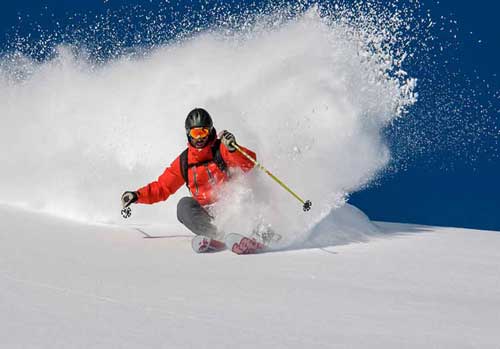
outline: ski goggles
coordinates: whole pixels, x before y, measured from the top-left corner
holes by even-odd
[[[195,139],[199,139],[204,138],[209,136],[211,130],[210,128],[202,127],[196,127],[198,128],[194,128],[190,129],[189,133],[190,137],[194,138]]]

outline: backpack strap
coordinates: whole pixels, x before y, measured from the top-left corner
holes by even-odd
[[[187,187],[189,188],[188,179],[189,181],[188,173],[188,169],[192,167],[200,166],[213,161],[218,167],[222,172],[227,173],[227,165],[222,156],[220,150],[220,146],[221,142],[220,139],[216,139],[212,147],[213,160],[209,160],[193,164],[188,164],[188,149],[186,148],[181,154],[179,158],[180,162],[180,167],[182,176],[185,181]]]
[[[185,182],[188,187],[188,149],[186,148],[181,154],[179,158],[180,162],[180,167],[182,176],[185,181]]]
[[[213,146],[212,145],[213,160],[221,171],[225,173],[227,170],[227,165],[222,156],[220,150],[221,139],[216,139]]]

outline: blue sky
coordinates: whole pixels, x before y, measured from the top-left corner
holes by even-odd
[[[500,27],[498,23],[499,3],[492,1],[477,1],[473,3],[449,0],[422,2],[436,20],[449,24],[444,30],[435,32],[443,42],[452,42],[452,46],[439,53],[436,74],[430,77],[423,66],[413,67],[420,84],[419,90],[423,99],[409,112],[414,124],[406,122],[400,127],[432,130],[428,136],[434,138],[432,151],[412,155],[410,160],[398,171],[383,177],[370,187],[352,195],[350,201],[368,214],[372,219],[438,225],[467,227],[500,230],[500,186],[497,181],[500,177],[497,140],[486,135],[480,140],[456,139],[457,130],[482,118],[481,112],[488,114],[488,127],[499,127],[499,98],[500,82],[498,64],[500,53]],[[47,32],[54,31],[57,26],[64,27],[76,22],[69,17],[76,13],[92,16],[128,6],[129,11],[136,4],[140,4],[144,11],[157,11],[166,5],[157,1],[145,1],[87,0],[83,1],[55,0],[34,0],[28,1],[4,2],[0,3],[0,47],[6,48],[11,43],[14,32],[18,31],[24,36],[37,32],[30,22],[36,21]],[[183,12],[186,5],[196,11],[201,11],[201,4],[195,1],[167,5]],[[396,129],[388,130],[388,135],[397,155],[401,140]],[[437,97],[444,85],[446,92],[445,102]],[[228,6],[236,9],[238,2],[233,0]],[[459,143],[466,143],[466,151],[460,148]],[[404,151],[413,151],[403,144]]]

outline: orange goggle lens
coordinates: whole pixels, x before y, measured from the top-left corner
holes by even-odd
[[[190,128],[189,134],[192,138],[197,139],[208,137],[210,133],[210,129],[208,128],[192,128],[191,130]]]

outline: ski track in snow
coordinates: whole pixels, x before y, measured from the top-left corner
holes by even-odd
[[[34,280],[21,279],[14,277],[9,272],[5,271],[0,271],[0,274],[2,274],[2,277],[19,283],[23,283],[31,286],[43,288],[48,289],[55,292],[66,294],[70,294],[87,298],[91,298],[103,301],[114,303],[120,303],[116,300],[108,297],[104,297],[96,295],[85,293],[75,290],[60,287],[49,284],[33,281]]]
[[[210,323],[213,319],[209,317],[205,317],[201,314],[197,315],[187,315],[179,313],[170,312],[161,307],[152,305],[147,306],[143,306],[139,304],[135,304],[125,299],[124,300],[120,300],[108,297],[84,292],[77,290],[57,286],[31,280],[21,279],[11,276],[11,273],[4,271],[0,271],[1,277],[9,280],[29,286],[27,287],[42,288],[65,296],[81,298],[87,298],[108,303],[125,308],[132,309],[146,313],[154,312],[156,317],[165,317],[174,318],[178,320],[183,318]],[[238,329],[240,331],[245,331],[245,329],[240,329],[231,325],[232,324],[226,322],[222,324],[228,328]],[[183,297],[176,300],[187,301]]]

